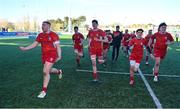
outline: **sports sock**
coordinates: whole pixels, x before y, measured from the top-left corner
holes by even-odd
[[[43,87],[42,90],[42,91],[47,92],[47,87]]]

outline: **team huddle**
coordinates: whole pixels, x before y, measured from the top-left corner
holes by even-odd
[[[157,82],[158,80],[159,69],[160,63],[164,58],[167,52],[167,46],[174,42],[173,38],[170,33],[166,32],[167,25],[165,23],[161,23],[156,33],[152,34],[152,30],[149,30],[148,34],[144,39],[143,36],[144,29],[138,29],[131,34],[130,35],[126,29],[124,34],[119,31],[120,27],[116,25],[116,30],[112,34],[109,29],[104,31],[98,28],[98,21],[93,19],[92,24],[92,29],[90,29],[87,36],[88,44],[88,50],[92,64],[93,74],[93,82],[98,82],[97,66],[96,58],[99,64],[103,64],[105,68],[107,64],[107,54],[111,44],[112,46],[112,63],[118,60],[119,52],[120,47],[128,58],[129,56],[130,68],[130,79],[129,84],[134,86],[134,72],[137,72],[141,62],[142,58],[143,58],[144,48],[146,48],[146,64],[148,64],[149,55],[154,61],[155,59],[155,64],[153,70],[154,78],[154,82]],[[60,80],[62,77],[62,70],[60,69],[53,68],[54,63],[61,59],[61,49],[58,35],[50,30],[51,23],[45,20],[42,24],[42,28],[43,32],[39,34],[34,42],[30,45],[26,47],[20,47],[22,51],[29,50],[36,47],[40,42],[42,49],[42,63],[44,64],[43,71],[43,85],[42,90],[38,96],[38,98],[44,98],[46,95],[49,82],[50,78],[50,73],[54,73],[58,74]],[[84,56],[83,47],[83,43],[84,37],[78,30],[77,25],[74,29],[74,33],[72,37],[74,47],[74,51],[76,55],[77,68],[80,66],[80,59]]]

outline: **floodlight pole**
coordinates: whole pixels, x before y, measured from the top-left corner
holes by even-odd
[[[72,28],[71,21],[71,0],[68,0],[69,4],[69,11],[68,24],[68,33],[71,33],[72,32],[71,28],[72,30],[71,26]]]

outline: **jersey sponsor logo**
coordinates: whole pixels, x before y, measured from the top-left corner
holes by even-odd
[[[48,37],[48,41],[51,41],[51,37],[49,35]]]

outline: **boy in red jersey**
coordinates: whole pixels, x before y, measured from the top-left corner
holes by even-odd
[[[131,35],[131,39],[135,38],[136,37],[135,32],[134,30],[130,35]]]
[[[157,82],[158,81],[158,77],[160,62],[164,59],[167,52],[167,46],[175,42],[174,41],[174,40],[171,34],[167,32],[166,31],[167,26],[166,23],[161,23],[158,28],[158,32],[154,34],[150,40],[154,43],[154,52],[155,62],[153,74],[154,74],[154,82]]]
[[[103,64],[105,68],[106,66],[106,60],[108,51],[110,47],[110,43],[111,43],[113,39],[112,40],[112,35],[110,31],[111,30],[107,30],[105,31],[106,33],[105,39],[109,41],[108,42],[104,42],[103,45],[103,53],[104,63]]]
[[[123,35],[122,43],[123,47],[122,45],[124,53],[128,58],[128,48],[127,50],[128,46],[129,40],[131,36],[128,32],[128,29],[126,29],[124,34]]]
[[[129,84],[132,85],[134,84],[134,71],[135,73],[138,69],[141,61],[143,57],[143,46],[146,46],[147,44],[146,40],[142,38],[143,32],[143,30],[141,29],[137,29],[136,32],[136,36],[137,34],[136,38],[134,38],[129,42],[128,47],[132,48],[132,49],[131,53],[129,57],[130,63],[130,80]]]
[[[88,36],[89,50],[90,54],[89,52],[91,58],[93,70],[93,76],[94,80],[92,81],[97,82],[98,80],[97,71],[96,62],[96,58],[98,58],[98,61],[100,64],[104,63],[103,56],[103,42],[108,42],[104,40],[105,34],[106,33],[102,30],[96,27],[98,26],[98,21],[96,20],[92,20],[92,25],[93,29],[89,31]]]
[[[152,32],[152,30],[149,30],[148,33],[149,34],[145,36],[146,43],[147,41],[149,43],[149,41],[153,35]],[[144,64],[148,65],[149,64],[148,61],[149,57],[148,54],[149,56],[147,49],[146,50],[146,63]],[[149,45],[148,43],[147,46],[148,46],[150,47],[150,48],[152,52],[153,47],[153,43],[151,43],[150,46]]]
[[[75,32],[72,37],[73,42],[74,46],[74,52],[76,53],[76,57],[77,67],[81,66],[80,65],[80,59],[83,55],[83,44],[84,36],[80,33],[78,31],[78,27],[76,26],[75,25],[74,30]]]
[[[50,77],[50,73],[54,73],[58,74],[60,80],[62,77],[62,71],[55,68],[53,68],[54,63],[60,60],[61,58],[61,49],[59,44],[60,44],[58,35],[50,30],[51,23],[47,21],[44,21],[42,24],[42,28],[43,32],[39,34],[34,42],[30,45],[26,47],[20,47],[21,50],[24,51],[32,49],[36,47],[39,43],[41,44],[42,52],[42,63],[44,64],[43,71],[43,85],[42,90],[38,96],[36,97],[40,98],[44,98],[46,96],[48,84],[49,84]]]

